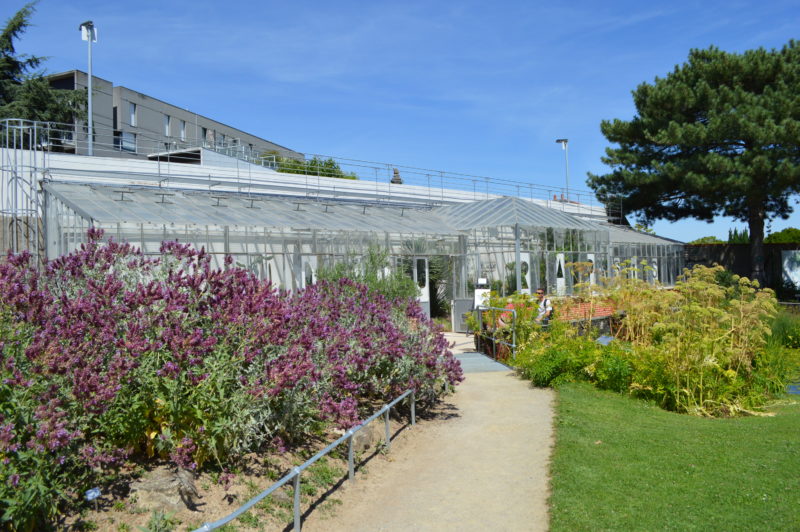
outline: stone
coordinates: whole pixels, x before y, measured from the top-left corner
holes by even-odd
[[[273,492],[270,496],[279,506],[287,506],[293,504],[293,499],[288,493],[285,487],[284,488],[280,488]]]
[[[364,452],[374,447],[384,439],[383,425],[376,422],[372,422],[354,435],[353,440],[354,451],[359,453]]]
[[[173,512],[185,509],[196,510],[196,502],[199,497],[194,484],[194,476],[191,471],[183,469],[176,471],[164,467],[156,469],[144,479],[131,484],[131,495],[136,497],[137,506],[148,511],[157,510]]]

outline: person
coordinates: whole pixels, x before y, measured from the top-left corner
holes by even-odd
[[[547,327],[553,311],[553,308],[550,299],[545,297],[544,289],[540,288],[535,291],[539,302],[538,309],[538,313],[535,322]]]
[[[502,312],[498,319],[498,327],[506,327],[512,323],[513,319],[511,312]],[[508,297],[505,309],[511,310],[515,310],[515,306],[512,299]]]

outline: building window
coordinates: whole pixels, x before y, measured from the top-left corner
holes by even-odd
[[[180,122],[180,138],[181,142],[186,140],[186,121],[182,120]]]
[[[136,152],[136,134],[128,132],[118,131],[114,131],[113,138],[114,148],[121,151]]]
[[[208,138],[208,132],[207,128],[203,127],[201,129],[201,138],[200,140],[204,145]]]
[[[137,105],[134,103],[130,102],[129,105],[129,122],[131,126],[136,127],[137,125]]]
[[[127,132],[123,131],[121,134],[121,138],[120,149],[124,151],[136,153],[136,133]]]
[[[165,136],[170,136],[170,133],[171,119],[170,115],[165,114],[164,117],[164,132]]]

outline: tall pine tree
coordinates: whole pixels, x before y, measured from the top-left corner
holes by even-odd
[[[788,217],[793,209],[789,202],[791,196],[800,192],[800,44],[792,40],[780,50],[755,49],[740,54],[724,52],[715,47],[704,50],[692,50],[686,63],[679,65],[668,75],[640,85],[632,92],[637,115],[631,120],[602,121],[601,130],[608,140],[619,146],[607,148],[603,162],[612,168],[606,175],[589,175],[588,183],[607,204],[622,205],[627,212],[635,212],[645,224],[656,219],[674,220],[693,218],[710,222],[717,215],[730,216],[748,224],[751,250],[751,276],[764,283],[763,246],[765,220]]]
[[[72,122],[75,117],[84,115],[85,94],[81,92],[54,90],[40,72],[36,70],[43,62],[45,58],[17,53],[15,43],[30,24],[30,19],[35,10],[35,2],[26,5],[7,21],[5,26],[0,33],[0,118],[13,118],[57,122]]]

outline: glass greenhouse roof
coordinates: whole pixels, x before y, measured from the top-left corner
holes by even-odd
[[[572,229],[588,231],[600,231],[604,229],[594,223],[557,210],[541,206],[529,201],[513,197],[500,198],[440,207],[435,210],[453,225],[463,230],[478,228],[520,225],[522,227],[549,227],[559,229]]]
[[[179,190],[169,188],[93,185],[50,181],[45,183],[44,188],[82,217],[98,223],[134,223],[164,225],[237,226],[281,229],[362,232],[406,233],[456,236],[476,229],[496,227],[548,228],[599,232],[610,235],[610,242],[674,244],[670,240],[580,218],[518,198],[506,197],[432,208],[420,208],[337,201],[321,201],[312,199],[282,199],[262,195]]]
[[[324,202],[300,199],[294,200],[269,198],[264,196],[228,193],[217,194],[206,192],[151,188],[115,187],[50,182],[45,185],[46,189],[83,217],[102,223],[128,223],[237,226],[307,230],[448,234],[458,233],[457,229],[448,224],[430,210],[335,202]]]

